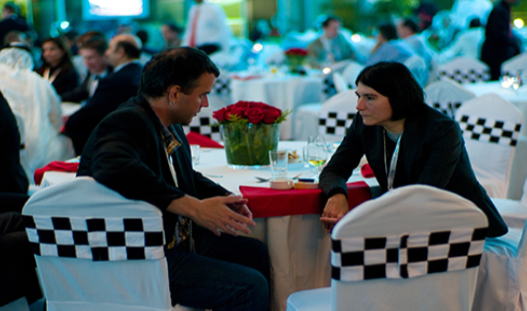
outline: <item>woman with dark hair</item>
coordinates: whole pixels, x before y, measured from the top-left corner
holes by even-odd
[[[73,90],[78,86],[79,81],[79,77],[73,65],[67,48],[62,39],[58,38],[46,38],[42,44],[42,57],[43,65],[35,71],[51,83],[55,89],[58,95],[60,95]]]
[[[320,187],[328,199],[321,218],[325,228],[329,231],[336,222],[348,212],[346,182],[365,154],[383,192],[406,185],[421,184],[432,186],[455,193],[471,201],[485,213],[489,222],[487,237],[501,236],[507,232],[507,227],[489,197],[476,179],[468,158],[460,128],[455,121],[425,104],[423,91],[410,72],[404,65],[394,62],[381,62],[363,70],[356,80],[357,108],[358,112],[342,143],[320,176]]]

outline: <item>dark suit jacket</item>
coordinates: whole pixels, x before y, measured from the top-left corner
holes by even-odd
[[[66,123],[64,134],[71,137],[76,153],[80,155],[90,135],[99,122],[116,109],[121,104],[137,94],[141,77],[142,66],[137,63],[130,63],[122,68],[118,71],[109,75],[105,78],[100,80],[97,89],[87,104],[71,116]]]
[[[79,103],[83,101],[88,99],[89,95],[89,86],[88,84],[90,80],[92,74],[88,72],[88,73],[82,84],[77,87],[73,91],[67,92],[61,95],[61,100],[64,102],[70,102]],[[110,65],[108,68],[108,75],[112,73],[113,69]]]
[[[79,78],[78,74],[73,66],[67,63],[65,63],[61,65],[60,64],[61,70],[53,81],[52,84],[55,90],[59,96],[63,94],[74,90],[79,84]],[[39,75],[43,76],[46,69],[49,66],[45,64],[36,70]]]
[[[489,15],[485,32],[485,40],[482,46],[481,55],[481,60],[489,65],[491,72],[491,80],[498,80],[501,75],[501,65],[503,62],[520,53],[520,48],[516,40],[512,35],[510,25],[511,21],[510,10],[510,6],[504,1],[500,1],[493,9]]]
[[[25,19],[22,18],[15,15],[10,16],[4,19],[0,20],[0,47],[4,45],[4,39],[7,34],[11,31],[18,30],[16,31],[26,32],[30,30],[30,29]]]
[[[507,232],[507,227],[490,199],[477,180],[471,167],[458,124],[450,118],[424,104],[420,108],[416,109],[415,114],[406,118],[405,127],[400,144],[399,158],[394,181],[394,188],[414,184],[420,184],[429,185],[455,193],[471,201],[485,213],[489,222],[487,236],[491,237],[503,235]],[[382,190],[387,192],[387,179],[384,163],[383,127],[379,126],[364,126],[361,115],[357,114],[341,145],[320,176],[320,186],[325,194],[329,197],[337,193],[346,194],[346,182],[355,167],[359,164],[361,157],[365,154]]]
[[[15,193],[27,193],[29,182],[28,184],[28,179],[20,163],[20,136],[16,119],[3,95],[0,93],[0,163],[0,192]]]
[[[100,183],[128,198],[148,202],[158,207],[163,213],[167,244],[169,244],[174,232],[177,215],[165,211],[173,199],[178,199],[186,194],[200,199],[227,194],[227,190],[206,178],[200,173],[193,171],[189,145],[181,126],[177,124],[173,126],[181,146],[173,153],[172,157],[178,181],[178,188],[176,188],[167,161],[165,145],[160,135],[162,125],[159,119],[148,103],[141,95],[131,99],[108,116],[96,127],[87,143],[82,156],[77,176],[91,176]]]

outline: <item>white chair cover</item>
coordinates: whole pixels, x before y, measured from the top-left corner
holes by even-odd
[[[453,59],[449,62],[438,67],[438,78],[448,78],[453,80],[459,83],[471,83],[484,81],[488,81],[490,78],[489,70],[488,66],[480,61],[473,59],[461,56]]]
[[[351,87],[351,88],[355,88],[357,87],[355,83],[355,82],[357,78],[364,68],[365,67],[355,62],[351,62],[344,70],[342,74],[342,75],[347,82]]]
[[[455,242],[454,233],[462,231],[470,232],[474,229],[487,227],[487,220],[483,212],[471,202],[455,194],[428,186],[415,185],[395,189],[374,200],[366,202],[352,210],[339,221],[331,233],[334,244],[332,253],[333,277],[330,293],[331,305],[327,304],[328,289],[324,295],[315,294],[319,289],[305,293],[301,292],[291,295],[288,300],[288,310],[374,310],[378,311],[391,310],[471,310],[477,273],[477,267],[438,273],[434,273],[408,278],[382,278],[353,281],[334,280],[338,276],[352,275],[348,267],[334,268],[340,265],[345,252],[339,253],[337,245],[348,248],[353,242],[370,238],[387,237],[418,234],[423,234],[422,247],[427,247],[428,258],[443,248],[444,256],[437,256],[447,259],[449,267],[460,259],[465,264],[466,257],[449,257],[446,250]],[[442,246],[432,244],[429,232],[453,231],[448,240],[443,242]],[[369,252],[363,255],[364,260],[378,259],[379,266],[386,262],[387,252],[383,249],[376,254]],[[470,244],[482,246],[483,240]],[[311,308],[302,308],[309,305]]]
[[[517,228],[522,229],[524,226],[527,219],[527,204],[520,201],[512,200],[508,199],[492,198],[494,204],[502,217],[509,228]]]
[[[82,310],[122,311],[127,310],[172,310],[169,290],[167,261],[164,256],[159,259],[108,261],[94,261],[86,259],[46,256],[35,256],[37,264],[37,272],[47,303],[47,310]],[[32,196],[23,209],[23,214],[35,217],[102,218],[108,219],[117,218],[150,218],[162,222],[162,214],[157,208],[145,202],[126,199],[119,194],[86,177],[82,177],[70,182],[43,189]],[[53,225],[57,241],[68,237],[72,231],[58,229]],[[46,244],[53,248],[54,244]]]
[[[523,53],[521,54],[511,58],[508,60],[502,63],[501,68],[502,75],[515,76],[527,71],[527,53]],[[524,83],[526,82],[525,80]]]
[[[209,108],[205,109],[210,109],[214,111],[223,108],[232,103],[231,96],[231,77],[229,72],[222,71],[219,77],[215,81],[213,88],[210,94],[208,94]]]
[[[465,145],[474,171],[478,180],[492,198],[506,198],[510,182],[511,170],[522,121],[522,116],[519,110],[509,102],[494,94],[487,94],[465,102],[457,111],[455,119],[459,122],[465,141]]]
[[[413,75],[416,80],[421,86],[422,88],[427,82],[429,77],[428,76],[428,69],[426,64],[422,57],[418,55],[413,55],[404,61],[404,65],[408,68]]]
[[[213,110],[209,107],[201,110],[192,120],[188,126],[183,126],[183,129],[186,135],[191,131],[195,132],[210,138],[218,142],[222,142],[220,128],[216,121],[213,117]]]
[[[347,82],[340,73],[336,72],[333,73],[333,78],[335,86],[336,89],[338,93],[341,93],[350,89],[350,87]]]
[[[294,135],[293,140],[300,141],[306,141],[309,136],[314,136],[318,135],[318,118],[322,103],[312,103],[303,105],[293,111],[294,129]]]
[[[474,94],[453,81],[448,79],[444,79],[435,82],[427,86],[424,90],[425,94],[425,103],[430,106],[453,118],[455,117],[456,110],[461,106],[463,102],[467,101],[476,97]]]
[[[345,135],[347,130],[351,124],[357,111],[356,109],[357,97],[354,90],[348,90],[332,97],[323,104],[318,115],[318,133],[325,136],[327,141],[341,141]]]
[[[479,311],[509,310],[514,311],[527,310],[527,259],[526,248],[527,240],[526,236],[527,228],[525,225],[522,229],[514,228],[509,228],[509,232],[504,236],[496,238],[489,238],[485,243],[477,279],[476,290],[473,309]]]

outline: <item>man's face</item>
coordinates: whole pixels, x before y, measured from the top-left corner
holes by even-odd
[[[101,73],[101,72],[105,71],[108,65],[108,61],[105,55],[101,55],[94,49],[89,48],[85,48],[80,50],[79,52],[82,56],[85,64],[91,74]]]
[[[116,44],[117,42],[115,38],[111,40],[108,46],[108,48],[105,54],[106,57],[110,64],[115,67],[119,64],[119,58],[118,51],[116,51]]]
[[[396,27],[397,33],[399,38],[403,38],[403,39],[412,35],[411,31],[409,27],[404,26],[402,22],[401,22],[396,25]]]
[[[13,14],[11,11],[11,10],[4,8],[2,10],[2,18],[4,18],[8,17]]]
[[[188,125],[201,109],[203,107],[209,107],[207,96],[211,91],[215,81],[215,76],[211,73],[206,72],[196,81],[196,85],[192,90],[191,88],[189,95],[179,91],[176,96],[173,106],[170,106],[169,117],[170,124],[176,124]]]
[[[330,39],[337,37],[340,27],[340,23],[337,21],[332,21],[334,20],[330,21],[328,25],[323,29],[324,31],[325,36]]]
[[[163,37],[166,42],[177,40],[179,36],[177,32],[172,31],[169,26],[164,25],[163,27],[162,25],[161,32]]]

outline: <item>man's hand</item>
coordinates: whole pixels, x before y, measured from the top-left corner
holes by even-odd
[[[232,235],[237,236],[239,230],[250,235],[250,231],[247,227],[248,225],[252,226],[256,225],[252,219],[250,212],[246,206],[247,200],[240,197],[231,195],[227,197],[215,197],[203,200],[199,200],[189,196],[185,196],[175,200],[169,205],[168,210],[173,213],[189,217],[199,225],[211,230],[215,235],[220,236],[219,230]],[[230,207],[232,205],[239,211],[233,211]]]
[[[231,209],[239,214],[244,216],[251,220],[253,219],[252,213],[247,206],[248,200],[244,198],[243,197],[240,201],[228,205]],[[234,194],[230,194],[229,197],[235,196]],[[245,224],[241,224],[246,227],[248,226]]]
[[[334,194],[331,198],[328,199],[320,220],[322,221],[324,229],[329,233],[330,233],[335,224],[349,211],[348,203],[347,198],[344,194]]]

